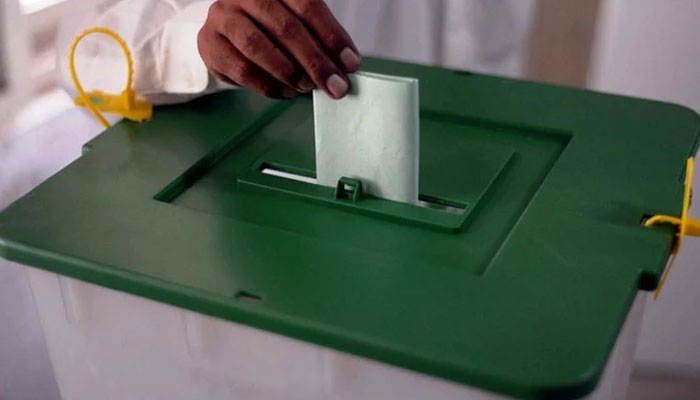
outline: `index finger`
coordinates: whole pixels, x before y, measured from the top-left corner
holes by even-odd
[[[282,1],[313,33],[327,50],[328,53],[333,57],[336,64],[342,66],[346,72],[354,72],[358,70],[362,61],[358,50],[350,36],[337,20],[323,0],[283,0]]]

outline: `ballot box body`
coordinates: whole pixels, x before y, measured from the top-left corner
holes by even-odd
[[[420,205],[404,204],[367,196],[352,176],[335,187],[316,186],[311,98],[275,102],[243,91],[220,93],[182,105],[157,108],[154,120],[141,124],[121,122],[86,145],[82,157],[0,213],[0,256],[37,268],[28,271],[59,386],[65,398],[230,398],[469,398],[577,398],[625,389],[646,291],[656,288],[673,243],[671,228],[642,228],[645,215],[680,213],[685,159],[697,150],[700,119],[693,111],[675,105],[430,67],[370,59],[366,69],[420,79]]]

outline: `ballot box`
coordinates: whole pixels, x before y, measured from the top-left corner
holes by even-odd
[[[64,399],[475,399],[624,398],[646,295],[658,285],[674,241],[671,227],[644,227],[642,221],[651,214],[680,214],[685,161],[697,151],[700,116],[678,105],[371,58],[363,66],[368,71],[417,78],[420,83],[419,203],[409,204],[373,197],[362,190],[362,180],[343,176],[334,187],[315,184],[314,130],[310,95],[291,101],[268,100],[242,90],[215,94],[185,104],[158,108],[147,123],[120,122],[84,146],[83,156],[0,213],[0,256],[26,266],[59,388]]]

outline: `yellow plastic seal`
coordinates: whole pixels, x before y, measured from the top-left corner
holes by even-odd
[[[69,58],[69,66],[72,80],[78,93],[75,104],[82,107],[87,107],[105,128],[111,126],[103,116],[101,112],[113,113],[134,121],[141,122],[148,120],[152,117],[153,109],[152,104],[136,98],[132,88],[134,71],[131,53],[125,41],[115,32],[109,29],[100,27],[96,27],[86,30],[76,37],[70,49]],[[98,90],[86,93],[79,81],[76,70],[74,61],[76,48],[82,39],[91,34],[97,33],[105,35],[113,39],[119,44],[125,55],[128,69],[126,86],[122,93],[117,95],[104,93]]]
[[[672,255],[664,274],[654,294],[654,300],[657,299],[675,261],[684,239],[686,235],[700,237],[700,221],[695,219],[689,218],[688,214],[691,202],[694,165],[694,160],[692,157],[687,160],[686,169],[682,213],[680,218],[666,215],[658,215],[650,218],[644,223],[647,228],[655,225],[664,223],[673,225],[676,229],[675,238],[672,249]]]

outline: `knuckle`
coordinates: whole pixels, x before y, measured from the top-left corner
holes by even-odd
[[[249,31],[251,32],[246,32],[243,36],[240,50],[245,54],[249,54],[253,55],[257,54],[261,51],[262,45],[264,39],[259,31]]]
[[[201,57],[204,59],[208,56],[205,51],[207,47],[208,43],[207,42],[205,28],[203,27],[204,28],[200,29],[197,35],[197,45],[198,51]]]
[[[225,19],[221,28],[222,29],[221,33],[230,38],[235,34],[236,30],[236,25],[235,20],[233,17],[229,17]]]
[[[250,81],[254,75],[254,68],[249,62],[245,61],[237,62],[233,67],[234,73],[237,79],[243,83]]]
[[[252,0],[216,0],[216,2],[220,4],[222,10],[236,10],[241,9],[243,5],[250,2]]]
[[[210,30],[206,28],[202,28],[197,35],[197,46],[198,52],[207,67],[210,68],[221,63],[220,59],[222,58],[217,48],[216,43],[212,38],[212,34]]]
[[[295,82],[299,80],[300,79],[296,68],[290,64],[286,65],[281,68],[281,76],[288,82]]]
[[[326,43],[330,48],[335,49],[340,49],[341,47],[345,47],[343,37],[339,34],[336,32],[332,32],[324,35],[322,38],[323,43]]]
[[[300,78],[299,74],[296,68],[290,64],[278,65],[273,75],[282,82],[289,85],[295,85]]]
[[[298,21],[291,18],[284,18],[278,25],[277,29],[277,33],[280,37],[285,38],[293,38],[297,36],[301,31],[301,27]]]
[[[207,14],[208,19],[210,19],[217,14],[223,11],[223,5],[218,1],[214,1],[208,9],[208,16]]]
[[[306,69],[311,73],[309,74],[319,75],[321,74],[325,65],[325,60],[323,56],[317,54],[310,57],[307,61],[305,65]]]
[[[205,30],[208,29],[204,26],[198,31],[197,36],[197,43],[200,50],[201,52],[201,48],[205,41],[205,37],[206,33]]]
[[[322,10],[321,5],[318,1],[314,0],[300,0],[298,7],[298,13],[301,18],[305,20],[312,20],[318,17]]]
[[[224,57],[219,54],[214,54],[210,57],[208,66],[210,70],[211,69],[221,70],[223,72],[227,72],[227,63]]]

